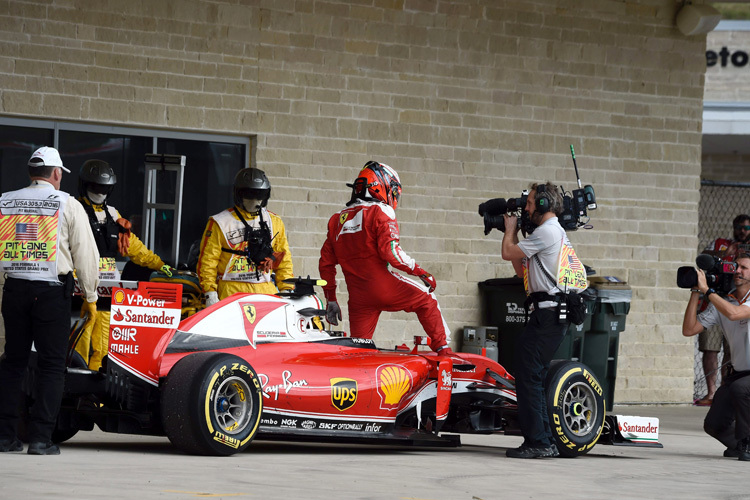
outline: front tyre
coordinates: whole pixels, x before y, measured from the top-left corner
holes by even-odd
[[[260,386],[256,375],[249,363],[234,355],[211,352],[189,355],[181,360],[171,369],[161,390],[161,411],[164,430],[171,442],[177,447],[190,454],[227,456],[240,452],[249,446],[257,431],[262,409],[262,400]]]
[[[576,457],[588,453],[596,443],[602,431],[605,414],[605,407],[602,388],[595,376],[585,364],[574,362],[560,362],[551,367],[546,380],[546,390],[549,418],[555,443],[561,456]]]

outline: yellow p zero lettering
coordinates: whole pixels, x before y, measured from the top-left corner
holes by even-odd
[[[578,367],[570,370],[563,375],[560,380],[555,390],[554,397],[554,401],[556,405],[559,400],[559,396],[563,385],[572,374],[577,373],[582,371],[582,369]]]
[[[555,414],[553,416],[553,421],[555,425],[561,425],[560,420],[560,419],[559,415]]]
[[[237,371],[239,368],[239,363],[236,363],[236,362],[232,364],[232,371]]]
[[[227,368],[227,367],[225,364],[224,367],[223,365],[219,371],[219,375],[222,376],[223,376]]]
[[[214,429],[212,423],[210,414],[211,402],[211,395],[214,391],[207,391],[204,402],[204,411],[206,424],[208,429],[209,433],[214,434]],[[209,387],[213,387],[215,383],[219,376],[220,375],[215,372],[208,385]]]

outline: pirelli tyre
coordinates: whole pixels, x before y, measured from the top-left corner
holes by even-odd
[[[579,362],[564,361],[553,364],[550,369],[546,381],[547,406],[553,436],[560,455],[566,457],[576,457],[588,453],[596,443],[602,431],[605,414],[605,407],[602,388],[595,376],[587,366]]]
[[[227,456],[243,451],[250,443],[256,434],[262,410],[262,400],[260,386],[254,370],[245,360],[233,355],[212,352],[192,354],[182,359],[171,369],[161,390],[161,411],[163,427],[167,436],[175,446],[190,454]]]

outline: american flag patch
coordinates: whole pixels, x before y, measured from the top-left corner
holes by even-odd
[[[15,241],[36,241],[38,237],[38,223],[16,223],[15,228]]]
[[[573,255],[568,255],[569,268],[576,271],[581,269],[580,261]]]

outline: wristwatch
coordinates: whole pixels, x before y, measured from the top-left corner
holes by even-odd
[[[716,292],[715,291],[713,288],[709,288],[704,294],[704,299],[708,300],[710,295]]]

